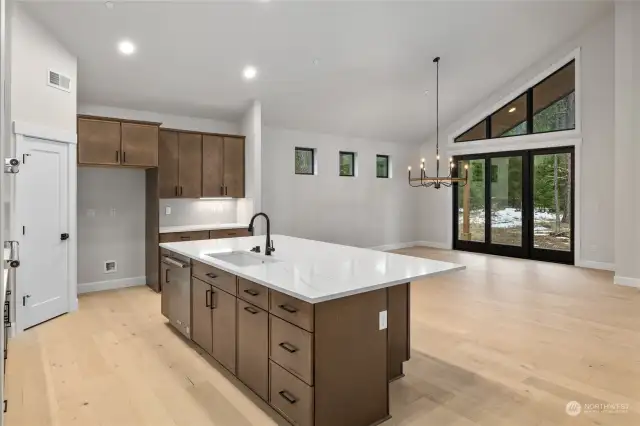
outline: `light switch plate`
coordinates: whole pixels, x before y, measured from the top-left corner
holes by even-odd
[[[171,208],[170,206],[166,206],[165,209],[165,215],[170,215],[171,213]]]
[[[383,311],[382,310],[379,314],[379,330],[383,330],[387,328],[387,310]]]

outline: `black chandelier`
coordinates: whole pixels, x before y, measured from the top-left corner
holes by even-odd
[[[425,158],[421,158],[420,174],[420,178],[411,178],[411,166],[408,167],[408,181],[410,186],[415,187],[433,187],[440,190],[441,186],[450,187],[456,182],[461,186],[465,186],[468,181],[468,164],[464,165],[465,173],[464,177],[453,177],[453,173],[455,166],[451,157],[449,160],[449,172],[448,176],[439,176],[440,165],[439,142],[439,65],[440,57],[437,57],[432,60],[436,65],[436,177],[428,177],[426,171]]]

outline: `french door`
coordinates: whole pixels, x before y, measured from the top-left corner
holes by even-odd
[[[487,153],[454,157],[457,171],[468,167],[469,179],[465,186],[455,184],[453,199],[453,221],[454,249],[570,264],[574,263],[574,150],[570,147],[535,150]]]

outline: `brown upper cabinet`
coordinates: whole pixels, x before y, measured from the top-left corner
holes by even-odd
[[[203,135],[203,179],[202,192],[204,197],[218,197],[223,196],[237,198],[243,198],[245,195],[244,178],[245,172],[244,138],[240,137],[209,135]]]
[[[166,129],[161,129],[159,139],[159,176],[160,198],[179,198],[224,197],[243,198],[245,194],[245,184],[244,137],[207,134]]]
[[[142,167],[147,168],[158,166],[158,131],[160,123],[139,122],[87,116],[78,116],[78,165],[101,165]]]
[[[195,133],[188,133],[161,129],[159,139],[159,186],[160,198],[198,198],[202,196],[202,135]]]

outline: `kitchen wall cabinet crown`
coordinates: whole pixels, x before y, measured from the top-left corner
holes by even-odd
[[[77,124],[78,132],[78,165],[110,166],[123,166],[149,168],[158,166],[158,136],[160,123],[125,120],[110,118],[79,115]]]
[[[159,139],[159,176],[160,198],[179,198],[224,197],[243,198],[245,194],[245,158],[244,151],[245,139],[241,136],[235,136],[207,134],[170,129],[161,129]]]

